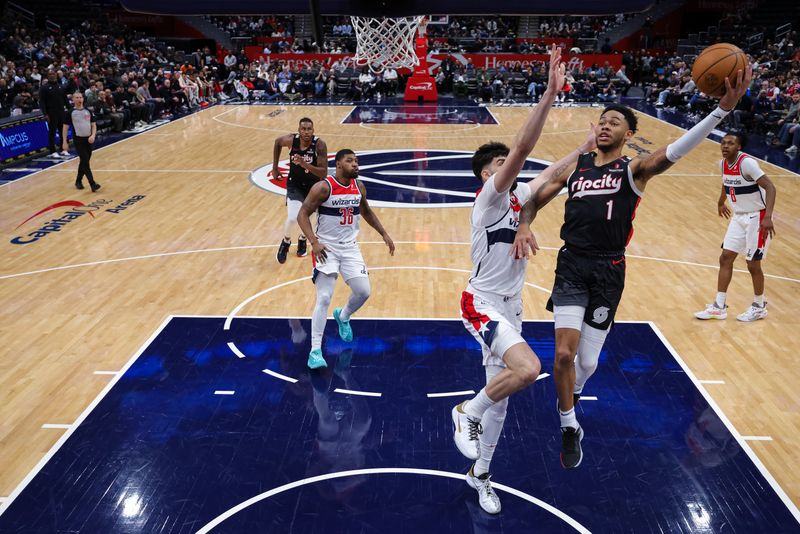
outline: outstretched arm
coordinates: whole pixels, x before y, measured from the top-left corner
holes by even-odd
[[[362,218],[380,234],[389,249],[390,255],[394,256],[395,246],[391,238],[382,225],[376,213],[372,210],[367,201],[366,189],[361,181],[356,181],[357,185],[361,193],[360,214]]]
[[[316,258],[320,263],[324,263],[326,258],[325,246],[319,240],[313,230],[310,219],[311,214],[317,211],[319,207],[329,196],[331,191],[330,186],[327,181],[322,181],[312,186],[301,207],[298,213],[297,220],[301,230],[312,245],[312,252]]]
[[[502,193],[509,190],[522,168],[528,156],[536,144],[541,133],[548,114],[557,95],[564,83],[565,73],[565,66],[560,62],[561,56],[560,48],[551,47],[548,86],[540,101],[529,115],[524,125],[517,135],[504,163],[496,173],[494,185],[497,192]]]
[[[584,141],[581,145],[564,157],[548,167],[538,176],[526,185],[531,188],[531,195],[529,201],[525,203],[520,213],[518,230],[510,253],[515,259],[528,258],[530,253],[535,255],[539,247],[530,226],[539,209],[543,207],[561,191],[565,185],[573,167],[580,155],[596,149],[596,137],[594,124],[590,124],[590,128]]]
[[[721,99],[718,107],[696,125],[677,140],[666,147],[659,149],[647,156],[635,158],[630,164],[630,168],[638,188],[643,191],[647,182],[652,177],[662,173],[702,142],[736,105],[749,86],[752,78],[752,70],[749,65],[743,75],[741,69],[737,75],[737,82],[735,88],[731,86],[729,80],[725,78],[726,93]]]

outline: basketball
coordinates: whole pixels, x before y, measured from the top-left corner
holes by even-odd
[[[724,43],[718,43],[704,49],[695,60],[692,69],[692,78],[702,92],[710,96],[719,97],[723,96],[725,92],[724,80],[726,76],[734,87],[736,83],[736,78],[738,70],[744,71],[747,65],[747,58],[744,52],[738,47],[732,44]]]

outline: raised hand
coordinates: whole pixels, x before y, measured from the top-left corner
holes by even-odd
[[[557,93],[564,87],[566,67],[561,61],[561,49],[553,44],[550,53],[550,60],[548,78],[548,87],[552,92]]]
[[[743,74],[742,70],[737,71],[736,86],[732,87],[729,79],[725,77],[725,85],[726,91],[724,96],[720,99],[719,106],[726,111],[731,111],[737,104],[739,100],[746,92],[750,85],[752,78],[752,67],[748,65]]]
[[[596,142],[596,132],[595,130],[596,126],[590,122],[589,128],[587,132],[586,138],[582,144],[578,146],[578,150],[582,153],[587,153],[593,151],[597,147]]]

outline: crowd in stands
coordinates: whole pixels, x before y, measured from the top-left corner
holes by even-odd
[[[65,93],[84,92],[86,104],[109,128],[119,131],[230,99],[276,101],[345,98],[357,100],[393,96],[404,89],[405,77],[391,68],[379,75],[342,60],[326,66],[316,61],[295,69],[268,56],[251,62],[240,52],[228,52],[220,62],[208,48],[184,56],[136,33],[91,22],[56,33],[8,20],[0,27],[0,117],[37,110],[39,88],[51,70]],[[691,64],[672,54],[641,50],[622,53],[622,68],[597,63],[571,69],[557,100],[564,102],[615,102],[636,86],[654,106],[683,110],[689,115],[702,116],[715,102],[697,90],[690,74]],[[800,52],[795,31],[776,42],[767,41],[748,51],[755,69],[752,87],[729,118],[727,127],[770,135],[776,144],[792,153],[800,146]],[[536,102],[546,88],[547,75],[545,63],[487,70],[445,59],[434,72],[438,91],[493,102]],[[233,33],[270,37],[266,52],[347,52],[352,29],[346,16],[327,20],[336,37],[320,46],[294,39],[292,18],[266,17],[217,17],[213,20]],[[428,26],[434,47],[448,48],[439,37],[513,41],[515,20],[508,17],[450,17],[448,24]],[[623,16],[604,18],[566,17],[562,19],[541,19],[541,30],[549,35],[581,36],[584,31],[596,32],[623,20]]]
[[[594,38],[603,33],[622,23],[633,16],[629,14],[617,14],[617,15],[605,17],[597,16],[572,16],[550,17],[540,17],[539,22],[539,37],[545,37],[556,38],[556,37],[577,39],[582,38]]]
[[[294,35],[294,21],[292,16],[284,16],[266,15],[264,16],[213,16],[209,19],[215,23],[218,27],[228,32],[231,37],[269,37],[273,38],[290,37]]]
[[[741,132],[762,134],[770,138],[775,146],[785,149],[790,154],[797,153],[800,141],[800,96],[793,96],[800,93],[800,49],[795,45],[798,37],[796,31],[786,35],[778,42],[767,41],[747,49],[753,69],[753,80],[747,93],[738,104],[736,109],[727,117],[723,127]],[[699,91],[691,77],[691,67],[682,58],[638,52],[623,55],[623,63],[629,67],[632,83],[641,86],[644,91],[644,98],[658,107],[673,108],[683,111],[694,117],[701,117],[715,105],[715,101]]]
[[[99,123],[119,131],[198,108],[215,100],[221,89],[215,73],[208,65],[216,63],[209,48],[190,55],[185,63],[175,63],[174,50],[157,48],[150,39],[118,28],[114,31],[95,22],[84,22],[80,27],[64,28],[58,33],[31,28],[19,22],[7,20],[0,29],[0,117],[28,113],[40,108],[39,95],[41,86],[51,72],[62,92],[70,97],[77,91],[84,93],[86,106],[96,114]]]

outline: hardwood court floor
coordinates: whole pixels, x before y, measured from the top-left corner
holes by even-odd
[[[247,178],[252,170],[272,161],[272,143],[275,136],[296,130],[298,119],[309,114],[330,149],[473,149],[490,138],[510,143],[529,108],[492,108],[500,125],[372,125],[340,124],[350,107],[242,107],[215,107],[97,151],[91,162],[102,188],[98,194],[73,189],[75,160],[0,188],[0,224],[5,240],[0,269],[0,497],[7,497],[65,431],[42,424],[71,424],[112,378],[94,371],[118,371],[169,314],[226,315],[248,297],[277,284],[310,275],[310,260],[292,257],[281,267],[273,258],[285,215],[283,198],[255,187]],[[800,184],[798,176],[764,162],[762,167],[778,186],[778,201],[775,216],[777,235],[765,264],[770,317],[757,323],[699,322],[691,316],[715,295],[717,256],[727,223],[716,216],[716,200],[719,193],[718,144],[708,141],[664,175],[653,180],[637,213],[635,235],[629,250],[627,287],[618,319],[654,321],[700,380],[722,380],[706,387],[743,436],[771,436],[773,441],[753,441],[751,446],[795,503],[800,503],[800,475],[794,453],[800,445],[800,358],[797,353],[800,327]],[[418,209],[381,208],[377,211],[399,248],[391,259],[376,233],[363,224],[362,249],[372,273],[373,294],[361,315],[383,317],[457,317],[459,297],[469,268],[467,210],[462,208]],[[597,120],[598,109],[555,108],[532,156],[554,161],[579,143],[590,120]],[[34,243],[15,246],[8,241],[34,231],[50,220],[46,214],[16,229],[22,220],[61,200],[108,201],[102,208],[113,207],[137,196],[145,196],[117,213],[98,211],[94,220],[84,214]],[[564,201],[562,196],[540,213],[535,228],[542,250],[530,266],[526,280],[545,289],[551,287]],[[241,315],[310,315],[315,298],[311,284],[301,283],[279,288],[243,307]],[[678,137],[682,130],[641,114],[638,146],[658,147]],[[748,273],[736,271],[729,293],[732,316],[746,309],[753,291]],[[531,287],[525,289],[525,318],[551,319],[544,307],[548,293]],[[343,303],[347,293],[341,282],[333,304]],[[64,208],[50,212],[52,218],[64,213]]]

